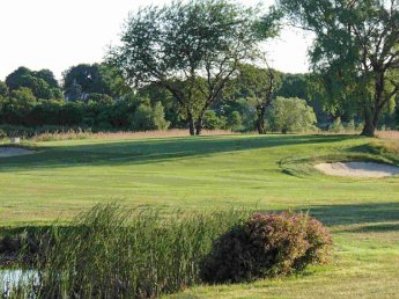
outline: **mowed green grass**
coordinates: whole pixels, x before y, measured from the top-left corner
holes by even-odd
[[[371,139],[350,136],[278,135],[259,136],[253,135],[132,140],[79,140],[36,143],[38,154],[0,159],[0,205],[1,225],[39,224],[70,217],[80,211],[100,202],[119,202],[123,204],[139,206],[146,205],[161,207],[164,211],[179,209],[193,211],[238,208],[266,210],[302,209],[308,211],[330,227],[334,238],[334,258],[332,265],[312,267],[302,276],[281,279],[265,280],[249,284],[229,286],[200,286],[172,296],[172,298],[391,298],[398,297],[399,275],[399,177],[380,179],[342,178],[325,176],[311,168],[312,161],[343,159],[389,159],[398,164],[399,157],[384,157],[369,152]]]

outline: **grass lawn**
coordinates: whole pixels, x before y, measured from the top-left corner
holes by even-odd
[[[376,142],[372,139],[347,136],[285,135],[255,136],[247,135],[190,138],[186,137],[162,139],[103,139],[43,142],[35,144],[39,153],[31,155],[0,159],[0,225],[16,225],[45,223],[59,218],[64,219],[99,202],[121,202],[128,205],[155,205],[167,209],[213,210],[234,207],[264,210],[299,209],[307,210],[330,227],[333,233],[335,245],[335,257],[332,265],[312,268],[299,277],[259,281],[251,284],[229,286],[195,287],[171,298],[341,298],[399,298],[397,293],[399,282],[399,177],[380,179],[369,179],[328,177],[312,169],[311,164],[319,160],[362,159],[374,159],[399,164],[399,156],[395,154],[377,155],[378,150],[371,144]]]

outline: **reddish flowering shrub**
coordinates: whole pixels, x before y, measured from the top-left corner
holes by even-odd
[[[255,279],[289,274],[305,269],[308,264],[327,262],[332,242],[329,232],[319,221],[304,214],[283,213],[279,214],[265,214],[257,213],[242,225],[237,226],[232,229],[215,241],[212,251],[203,261],[201,271],[201,277],[203,281],[211,283],[239,282],[250,281]]]

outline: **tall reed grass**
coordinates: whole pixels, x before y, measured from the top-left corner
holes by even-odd
[[[21,299],[20,294],[35,294],[35,298],[150,298],[159,296],[160,294],[176,292],[186,287],[200,282],[199,274],[201,261],[210,252],[213,241],[234,225],[241,223],[249,216],[249,212],[241,211],[213,212],[209,213],[187,213],[179,211],[163,216],[159,210],[147,209],[126,210],[126,208],[114,205],[98,205],[88,212],[80,215],[74,219],[73,226],[61,228],[55,225],[50,228],[51,232],[43,235],[48,239],[40,242],[38,253],[33,267],[38,271],[38,282],[16,287],[12,296]]]

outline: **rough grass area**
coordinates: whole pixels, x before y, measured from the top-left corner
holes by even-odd
[[[399,131],[381,131],[376,133],[378,138],[389,139],[395,139],[399,140]]]
[[[156,130],[152,131],[132,132],[127,132],[123,131],[119,132],[100,132],[96,133],[86,132],[77,132],[73,131],[60,133],[46,133],[40,134],[30,139],[33,141],[40,142],[82,139],[131,139],[154,138],[179,137],[189,137],[189,132],[185,129],[172,129],[170,130]],[[209,136],[227,135],[238,134],[228,130],[203,130],[202,135]]]
[[[217,136],[138,139],[94,139],[45,142],[36,142],[38,154],[0,159],[0,220],[2,225],[14,225],[48,223],[56,218],[67,219],[99,202],[119,202],[133,206],[149,205],[159,207],[165,213],[172,209],[181,208],[187,211],[225,209],[232,207],[263,210],[302,209],[326,223],[333,233],[335,258],[332,266],[311,268],[306,274],[293,278],[266,280],[250,284],[229,286],[206,286],[193,288],[172,297],[177,298],[318,298],[395,298],[399,282],[399,180],[397,176],[384,179],[333,177],[324,175],[310,167],[317,161],[369,160],[399,165],[399,156],[392,150],[381,150],[378,144],[384,145],[386,141],[352,136],[284,135],[253,136],[245,135]]]

